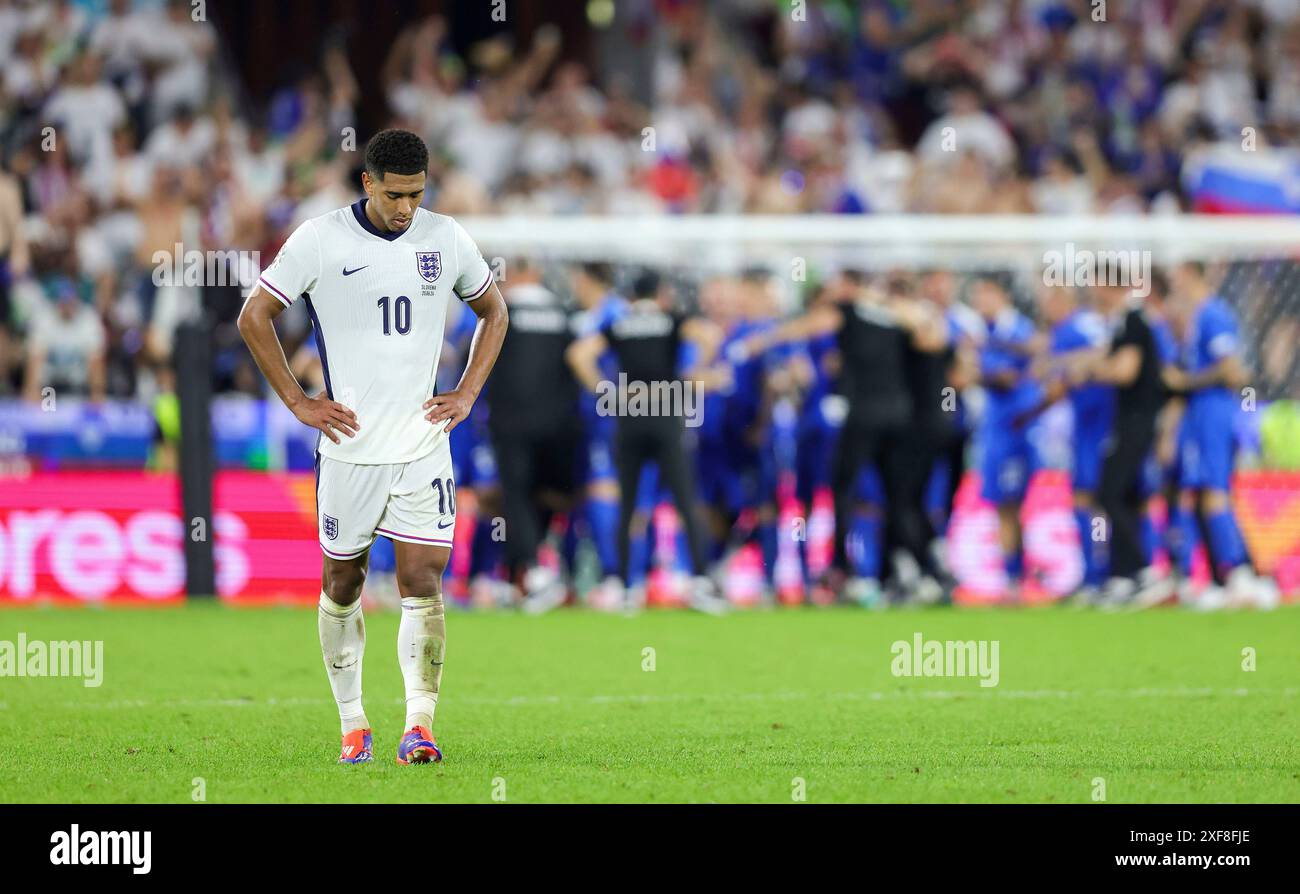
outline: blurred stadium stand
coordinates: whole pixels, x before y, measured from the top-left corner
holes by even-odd
[[[662,267],[690,303],[705,276],[733,276],[756,262],[778,275],[784,309],[798,307],[836,269],[1000,269],[1015,279],[1018,300],[1030,308],[1043,244],[1123,244],[1211,259],[1244,323],[1262,400],[1300,400],[1300,281],[1294,249],[1300,182],[1300,1],[1186,0],[1108,5],[1110,20],[1098,22],[1086,0],[809,2],[796,20],[789,3],[764,0],[637,0],[579,3],[509,0],[505,22],[494,21],[492,2],[210,1],[200,22],[186,0],[0,0],[0,467],[40,478],[0,508],[28,513],[43,505],[99,509],[118,519],[127,542],[128,510],[68,470],[174,471],[177,422],[172,344],[178,324],[202,318],[212,329],[215,456],[228,475],[217,501],[244,500],[221,524],[261,539],[247,568],[225,567],[227,589],[258,579],[266,596],[290,591],[315,573],[313,556],[283,573],[271,571],[277,529],[287,539],[311,537],[310,482],[280,476],[259,495],[248,470],[310,470],[314,437],[271,400],[235,328],[243,271],[193,284],[157,284],[158,252],[238,250],[268,260],[300,221],[354,200],[363,141],[381,126],[405,126],[424,135],[435,153],[429,207],[461,217],[486,251],[505,257],[535,251],[556,290],[565,291],[564,263],[592,257]],[[1242,420],[1251,463],[1295,470],[1294,403],[1277,404],[1273,452],[1262,449],[1258,414]],[[286,312],[282,335],[305,385],[320,384],[305,314]],[[1225,239],[1200,215],[1269,214],[1257,240],[1234,225]],[[169,592],[163,584],[133,584],[123,572],[102,593]],[[53,495],[57,480],[99,495],[101,504]],[[805,281],[785,276],[794,255],[810,260]],[[677,226],[684,215],[714,216],[688,230]],[[967,215],[1043,215],[1016,222]],[[28,585],[10,575],[4,585],[12,596]],[[1074,220],[1047,231],[1047,215]]]

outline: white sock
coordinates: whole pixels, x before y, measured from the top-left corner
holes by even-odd
[[[440,593],[429,597],[406,597],[401,600],[402,612],[398,635],[398,657],[405,683],[407,712],[406,729],[418,726],[431,730],[437,701],[445,650],[445,621],[443,600]]]
[[[338,605],[323,592],[320,596],[318,611],[318,628],[323,657],[333,693],[339,710],[342,733],[370,727],[362,706],[362,669],[365,641],[365,627],[359,599],[349,606]]]

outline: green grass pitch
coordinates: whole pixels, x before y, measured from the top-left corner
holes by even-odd
[[[793,802],[801,792],[808,802],[1092,802],[1100,779],[1110,802],[1300,802],[1300,605],[1266,613],[1200,615],[1176,609],[1114,615],[1066,609],[861,611],[844,608],[740,612],[721,618],[666,611],[629,618],[570,610],[536,618],[504,614],[449,614],[447,662],[435,732],[447,755],[444,764],[406,767],[393,763],[404,715],[395,647],[397,615],[370,611],[364,681],[377,758],[370,766],[338,766],[338,722],[320,657],[314,610],[193,605],[169,609],[0,609],[0,640],[103,640],[104,680],[98,689],[74,679],[0,678],[0,801],[191,802],[199,779],[207,802],[642,802]],[[891,644],[920,632],[928,640],[998,640],[1001,675],[997,687],[981,688],[976,678],[894,677]],[[1255,670],[1243,670],[1243,650],[1253,650]]]

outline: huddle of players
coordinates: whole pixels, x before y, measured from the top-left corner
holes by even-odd
[[[544,286],[538,268],[517,262],[503,285],[512,325],[487,390],[487,424],[453,438],[453,453],[466,457],[486,446],[469,444],[476,430],[492,445],[506,526],[503,561],[534,611],[562,604],[568,590],[553,565],[539,561],[543,540],[555,513],[570,519],[568,543],[581,528],[594,545],[605,579],[590,601],[609,607],[639,606],[645,594],[633,571],[646,496],[661,489],[670,495],[682,522],[681,551],[690,563],[689,603],[705,611],[720,609],[716,573],[729,553],[748,540],[759,546],[770,596],[780,549],[779,504],[793,497],[805,508],[829,491],[835,517],[832,554],[821,562],[802,546],[803,576],[811,586],[847,600],[875,603],[885,596],[929,603],[948,597],[954,582],[945,564],[944,531],[969,452],[976,456],[983,497],[996,506],[1010,599],[1017,599],[1026,578],[1019,510],[1038,462],[1033,435],[1034,418],[1061,400],[1073,409],[1071,481],[1084,570],[1079,599],[1105,605],[1154,604],[1178,594],[1188,600],[1195,545],[1205,541],[1215,582],[1195,599],[1199,606],[1276,603],[1276,588],[1253,570],[1229,500],[1237,392],[1246,383],[1235,319],[1196,263],[1179,265],[1142,300],[1125,288],[1047,288],[1039,298],[1043,331],[1019,311],[998,277],[976,276],[963,285],[951,271],[878,277],[845,270],[821,285],[802,314],[781,320],[768,272],[705,280],[696,316],[682,313],[670,288],[655,273],[642,273],[622,295],[609,264],[580,264],[570,271],[574,308]],[[690,428],[679,413],[623,415],[602,411],[594,392],[618,383],[689,382],[702,397]],[[1155,556],[1166,550],[1175,575],[1156,574]],[[1166,518],[1146,508],[1155,495],[1168,499]],[[938,488],[940,512],[927,511]]]
[[[989,279],[975,282],[970,302],[985,324],[978,365],[987,405],[981,423],[981,494],[998,508],[999,536],[1013,595],[1025,578],[1018,509],[1037,461],[1030,428],[1033,418],[1059,400],[1069,401],[1072,420],[1070,479],[1083,566],[1083,582],[1076,595],[1082,601],[1110,607],[1155,605],[1172,598],[1207,609],[1233,605],[1275,606],[1280,598],[1275,583],[1254,568],[1232,508],[1230,492],[1235,450],[1235,422],[1243,388],[1248,381],[1236,319],[1230,305],[1215,293],[1202,263],[1186,261],[1153,276],[1148,295],[1123,286],[1045,289],[1040,298],[1043,333],[1015,309],[1005,290]],[[1192,567],[1199,543],[1204,543],[1214,583],[1197,592]],[[1166,552],[1172,573],[1157,572],[1156,557]]]

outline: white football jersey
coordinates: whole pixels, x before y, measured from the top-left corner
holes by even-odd
[[[353,205],[307,220],[294,231],[271,264],[257,282],[288,307],[302,299],[310,316],[329,396],[354,411],[359,427],[354,439],[341,434],[339,445],[322,436],[317,444],[320,455],[355,464],[405,463],[429,454],[443,435],[444,423],[434,426],[424,418],[423,403],[434,394],[447,308],[452,295],[469,302],[487,292],[493,274],[464,228],[452,218],[419,208],[407,229],[399,234],[381,232],[365,216],[365,198]]]

